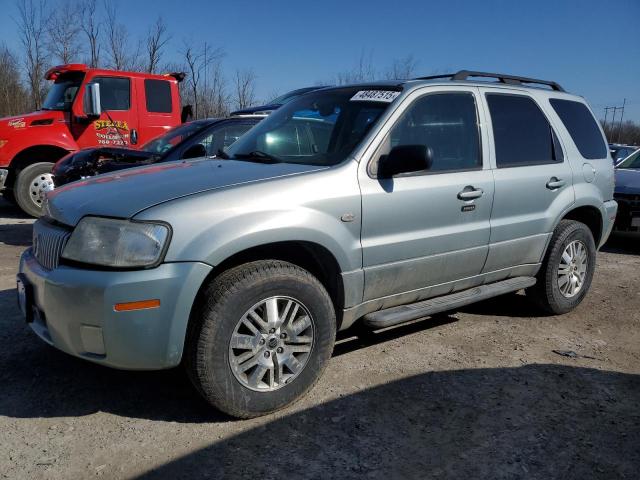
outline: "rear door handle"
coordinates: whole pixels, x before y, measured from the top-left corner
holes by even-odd
[[[473,200],[479,198],[483,195],[484,191],[482,189],[471,186],[466,186],[463,190],[458,193],[457,198],[461,200],[466,201]]]
[[[565,181],[556,177],[552,177],[546,184],[546,188],[550,189],[551,190],[555,190],[560,188],[564,186],[566,183]]]

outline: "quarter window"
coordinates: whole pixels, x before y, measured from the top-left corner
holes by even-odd
[[[553,131],[546,117],[532,98],[520,95],[500,94],[486,94],[492,121],[495,146],[496,163],[498,168],[554,163],[563,161],[562,151]]]
[[[162,80],[158,80],[146,79],[144,82],[145,87],[146,107],[148,112],[155,113],[172,113],[172,102],[170,82]]]
[[[593,116],[587,107],[582,103],[574,101],[558,99],[551,99],[550,103],[560,118],[567,129],[580,153],[585,159],[603,159],[607,157],[607,147],[601,133]]]
[[[410,106],[390,132],[383,146],[383,154],[389,153],[392,148],[402,145],[425,145],[433,151],[433,161],[429,172],[457,171],[481,168],[480,142],[476,108],[474,96],[470,93],[457,92],[426,95],[418,99]]]
[[[130,80],[127,78],[105,77],[97,77],[92,80],[92,83],[98,83],[100,87],[101,109],[108,111],[125,111],[130,109]]]

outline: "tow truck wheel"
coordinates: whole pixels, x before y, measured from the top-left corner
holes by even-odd
[[[18,206],[26,213],[34,217],[38,217],[42,216],[42,208],[45,194],[54,189],[53,177],[51,173],[54,164],[49,162],[39,162],[28,166],[19,172],[14,187],[14,193]]]

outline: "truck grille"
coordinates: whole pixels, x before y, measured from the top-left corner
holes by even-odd
[[[44,220],[40,219],[33,224],[33,252],[36,259],[40,265],[49,270],[55,269],[59,264],[60,257],[68,239],[72,231],[61,227],[55,226]]]

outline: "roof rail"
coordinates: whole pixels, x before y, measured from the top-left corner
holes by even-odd
[[[448,78],[455,81],[458,80],[466,80],[470,77],[495,78],[500,82],[506,84],[520,85],[525,84],[536,84],[549,86],[553,91],[565,92],[565,90],[556,82],[530,78],[518,76],[483,72],[465,70],[461,70],[455,73],[436,75],[416,78],[416,80],[427,80]]]

